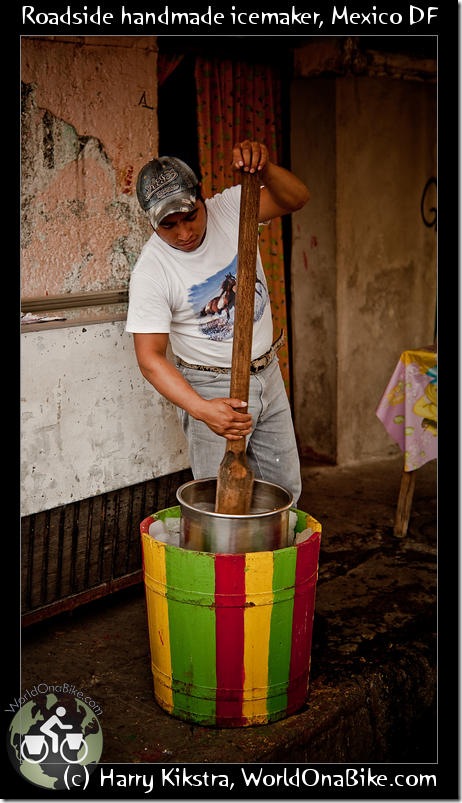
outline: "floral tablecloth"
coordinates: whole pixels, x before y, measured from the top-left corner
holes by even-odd
[[[435,349],[430,347],[403,351],[376,410],[376,414],[393,440],[398,444],[404,455],[404,471],[413,471],[432,459],[437,458],[438,443],[437,432],[437,354]]]

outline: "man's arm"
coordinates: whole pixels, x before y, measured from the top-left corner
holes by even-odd
[[[147,334],[135,333],[133,337],[136,356],[141,373],[159,393],[180,408],[185,410],[194,418],[202,421],[215,433],[230,440],[238,440],[250,433],[252,420],[248,412],[240,412],[234,408],[247,408],[246,403],[236,398],[218,398],[207,400],[201,397],[191,386],[167,357],[168,334]]]
[[[273,163],[269,160],[267,147],[261,142],[246,140],[235,145],[233,149],[232,163],[235,170],[258,172],[263,185],[260,196],[259,222],[269,221],[278,216],[290,213],[302,208],[309,199],[309,191],[305,184],[290,171]]]

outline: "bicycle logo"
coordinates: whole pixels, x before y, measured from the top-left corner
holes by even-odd
[[[68,763],[80,763],[85,759],[88,754],[88,746],[84,738],[82,733],[76,732],[67,733],[59,745],[59,738],[53,727],[56,723],[60,729],[67,729],[72,728],[71,724],[68,725],[61,722],[61,718],[66,714],[66,710],[63,706],[59,706],[56,710],[56,714],[52,715],[39,729],[43,732],[39,734],[25,734],[21,743],[21,755],[24,760],[33,763],[43,763],[49,754],[49,746],[44,735],[49,735],[51,739],[52,747],[53,752],[57,752],[58,748],[62,759]],[[85,749],[84,755],[73,759],[66,756],[64,750],[66,743],[71,751],[79,753],[82,743]],[[41,755],[43,749],[46,751]],[[35,758],[38,754],[39,758]]]
[[[46,694],[22,706],[15,716],[10,726],[7,746],[10,757],[16,768],[23,777],[35,784],[55,789],[61,789],[75,787],[86,787],[90,773],[96,766],[102,752],[102,734],[100,725],[92,710],[81,699],[66,696],[64,700],[60,699],[54,694]]]

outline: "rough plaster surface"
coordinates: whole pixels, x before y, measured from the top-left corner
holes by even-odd
[[[173,406],[159,395],[143,378],[136,363],[131,335],[124,332],[125,322],[95,324],[22,334],[21,431],[21,514],[26,515],[124,487],[188,467],[187,446]]]
[[[312,193],[309,202],[303,209],[292,216],[292,311],[294,364],[295,424],[301,451],[310,457],[310,449],[321,456],[333,457],[336,451],[336,420],[335,416],[337,372],[336,359],[337,307],[336,274],[335,187],[336,155],[335,85],[332,80],[322,80],[316,83],[300,80],[293,82],[292,99],[297,133],[292,142],[292,162],[294,169],[306,183]],[[303,108],[303,124],[295,110]],[[322,105],[317,100],[321,91],[323,100]]]
[[[292,145],[292,167],[309,185],[312,199],[294,219],[294,242],[292,256],[292,317],[294,329],[294,394],[296,430],[302,453],[319,455],[343,464],[373,457],[385,457],[395,452],[395,446],[374,413],[401,352],[433,342],[436,300],[436,230],[425,225],[421,215],[421,198],[427,180],[436,174],[436,124],[435,87],[433,83],[348,76],[336,79],[298,80],[294,83],[292,101],[292,131],[297,133]]]
[[[34,83],[38,108],[48,110],[50,114],[69,123],[84,137],[95,137],[103,144],[108,158],[115,168],[117,185],[126,193],[132,193],[137,174],[144,161],[145,155],[151,153],[156,144],[157,132],[156,106],[157,102],[156,74],[157,48],[154,37],[138,37],[126,37],[107,37],[107,42],[101,39],[95,44],[90,37],[77,41],[71,37],[61,40],[48,37],[34,39],[26,37],[22,41],[22,80],[27,84]]]
[[[133,46],[133,36],[124,48],[124,37],[108,37],[108,43],[70,40],[56,41],[50,36],[36,39],[25,37],[22,42],[22,282],[22,295],[28,297],[127,288],[130,272],[149,231],[135,196],[136,177],[143,163],[155,153],[157,144],[156,91],[156,49],[149,37],[140,37],[140,47]]]
[[[357,82],[345,81],[337,84],[338,148],[337,221],[338,320],[338,454],[339,462],[371,457],[381,453],[384,431],[374,412],[401,352],[406,349],[433,343],[436,297],[436,231],[425,226],[420,213],[422,193],[429,176],[436,175],[435,146],[436,131],[435,88],[433,84],[375,79],[365,79]]]

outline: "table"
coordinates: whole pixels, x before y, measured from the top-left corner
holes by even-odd
[[[415,471],[427,462],[437,458],[438,450],[437,425],[437,353],[436,346],[427,346],[420,348],[403,351],[377,407],[376,414],[393,440],[399,445],[404,457],[404,466],[401,482],[394,528],[394,536],[404,537],[407,532],[415,484]]]

